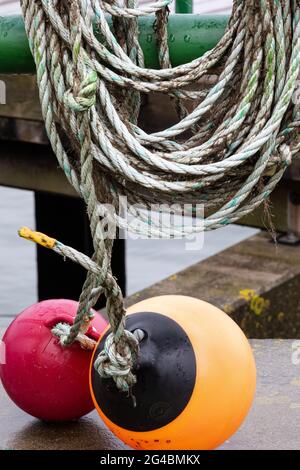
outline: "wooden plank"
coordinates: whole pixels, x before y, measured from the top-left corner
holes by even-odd
[[[17,140],[21,142],[35,142],[44,144],[48,142],[42,119],[37,89],[34,76],[14,76],[6,77],[0,75],[0,79],[6,80],[8,104],[0,107],[0,134],[2,140]],[[61,172],[57,170],[57,164],[54,155],[49,160],[50,150],[45,151],[48,158],[44,159],[32,157],[24,146],[24,162],[19,151],[17,156],[13,146],[10,152],[7,146],[3,144],[0,159],[0,184],[28,189],[55,192],[62,194],[75,194],[66,181]],[[159,94],[148,95],[141,110],[140,125],[147,133],[155,132],[170,126],[176,122],[177,118],[174,108],[166,96]],[[290,175],[288,181],[281,183],[271,197],[270,211],[273,217],[273,225],[278,232],[285,232],[287,228],[287,204],[289,191],[294,189],[298,191],[299,185],[290,180],[299,180],[299,165],[295,162],[289,171]],[[243,219],[239,223],[264,229],[269,225],[262,206],[252,214]],[[31,172],[27,172],[30,165]],[[39,152],[38,147],[34,153]]]
[[[42,145],[19,142],[9,142],[1,141],[0,166],[0,185],[28,189],[36,191],[44,191],[71,196],[77,196],[75,191],[68,182],[63,172],[59,167],[56,158],[48,145]]]
[[[4,75],[0,74],[0,80],[4,82],[6,87],[6,104],[0,105],[0,116],[15,118],[35,120],[42,121],[42,117],[36,82],[36,75]]]

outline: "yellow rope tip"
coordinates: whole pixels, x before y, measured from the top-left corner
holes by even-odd
[[[20,237],[25,238],[23,239],[29,240],[49,249],[53,249],[56,243],[56,240],[42,233],[35,231],[33,231],[27,227],[22,227],[18,232]]]

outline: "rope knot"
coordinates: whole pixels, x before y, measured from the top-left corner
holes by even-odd
[[[53,335],[57,337],[61,346],[65,347],[70,345],[68,341],[70,333],[71,327],[71,325],[64,323],[61,322],[54,326],[51,331]],[[92,350],[94,349],[96,345],[96,341],[95,341],[87,336],[83,333],[79,332],[75,339],[79,343],[82,348],[88,350]]]
[[[109,334],[105,342],[104,348],[95,361],[94,366],[102,378],[113,378],[119,390],[129,393],[132,387],[136,382],[136,376],[131,372],[138,356],[139,348],[139,340],[134,334],[124,329],[124,332],[120,340],[116,342],[115,337],[113,333]]]
[[[67,90],[65,97],[65,102],[68,107],[72,110],[76,112],[84,112],[88,111],[91,107],[95,105],[96,101],[96,97],[98,81],[98,77],[96,72],[92,70],[88,75],[83,81],[80,85],[80,88],[78,94],[74,94],[73,90]]]

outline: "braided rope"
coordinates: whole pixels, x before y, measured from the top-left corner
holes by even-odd
[[[205,212],[202,226],[175,228],[174,234],[188,235],[194,231],[215,229],[234,222],[252,211],[267,199],[281,178],[287,166],[300,149],[299,129],[300,108],[293,101],[300,65],[300,6],[298,0],[234,0],[232,15],[225,33],[218,45],[202,57],[180,66],[172,67],[169,56],[167,24],[169,0],[160,0],[147,6],[139,6],[137,0],[21,0],[26,30],[36,65],[42,111],[51,144],[68,179],[86,203],[94,245],[92,260],[57,241],[52,248],[57,252],[83,265],[88,271],[74,324],[63,338],[65,346],[86,332],[91,317],[90,310],[101,293],[107,297],[107,310],[112,330],[104,349],[97,360],[97,369],[103,377],[113,377],[120,390],[129,391],[136,379],[132,371],[139,351],[139,342],[135,335],[125,330],[125,311],[121,292],[111,272],[112,240],[105,237],[101,217],[111,218],[120,228],[130,228],[138,233],[148,233],[150,222],[138,206],[150,208],[151,204],[204,204]],[[137,125],[142,94],[160,92],[170,97],[170,103],[178,112],[178,122],[166,129],[149,134]],[[160,70],[146,69],[138,37],[138,16],[154,14],[153,27],[156,32]],[[129,213],[141,221],[138,228],[129,227],[126,217],[120,216],[120,210],[110,215],[105,204],[113,204],[116,209],[122,209],[119,195],[127,196]],[[167,227],[153,221],[152,234],[165,236]],[[98,41],[93,31],[92,16],[97,20],[97,29],[105,39],[104,44]],[[113,16],[113,31],[108,26],[106,13]]]
[[[65,346],[67,340],[70,334],[70,332],[71,328],[69,324],[59,322],[61,323],[56,324],[51,330],[53,335],[58,337],[62,346]],[[92,351],[95,347],[96,345],[96,341],[90,338],[86,335],[80,332],[79,332],[75,339],[75,341],[79,342],[81,348]]]

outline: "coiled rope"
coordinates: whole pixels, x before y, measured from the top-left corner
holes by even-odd
[[[125,311],[121,292],[111,272],[112,237],[106,237],[102,218],[111,217],[122,229],[127,227],[126,217],[121,217],[119,195],[127,197],[130,213],[141,220],[138,233],[149,230],[147,216],[136,207],[148,207],[152,204],[197,203],[205,206],[203,227],[186,227],[185,235],[194,230],[212,230],[236,221],[266,201],[300,147],[299,130],[299,106],[293,99],[299,72],[300,50],[300,0],[234,0],[231,18],[224,36],[215,48],[193,62],[172,68],[169,56],[167,25],[169,0],[161,0],[149,6],[139,6],[137,0],[21,0],[27,34],[36,65],[42,110],[48,135],[59,162],[68,179],[86,203],[94,245],[94,255],[90,261],[67,246],[64,255],[84,265],[88,270],[75,322],[62,342],[67,345],[86,332],[90,317],[90,310],[102,293],[107,297],[107,310],[112,332],[96,366],[102,377],[113,377],[120,390],[129,391],[136,380],[133,369],[139,350],[139,342],[135,335],[125,330]],[[170,97],[170,106],[175,106],[179,116],[178,122],[166,129],[150,134],[141,129],[137,122],[142,94],[160,92]],[[146,69],[138,37],[138,16],[154,14],[153,27],[156,32],[160,70]],[[93,31],[92,18],[96,19],[97,28],[106,41],[100,44]],[[167,227],[157,224],[154,233],[165,237]],[[113,33],[108,26],[106,13],[113,16]],[[107,209],[108,202],[117,209],[112,216]],[[56,252],[63,249],[57,241]]]

